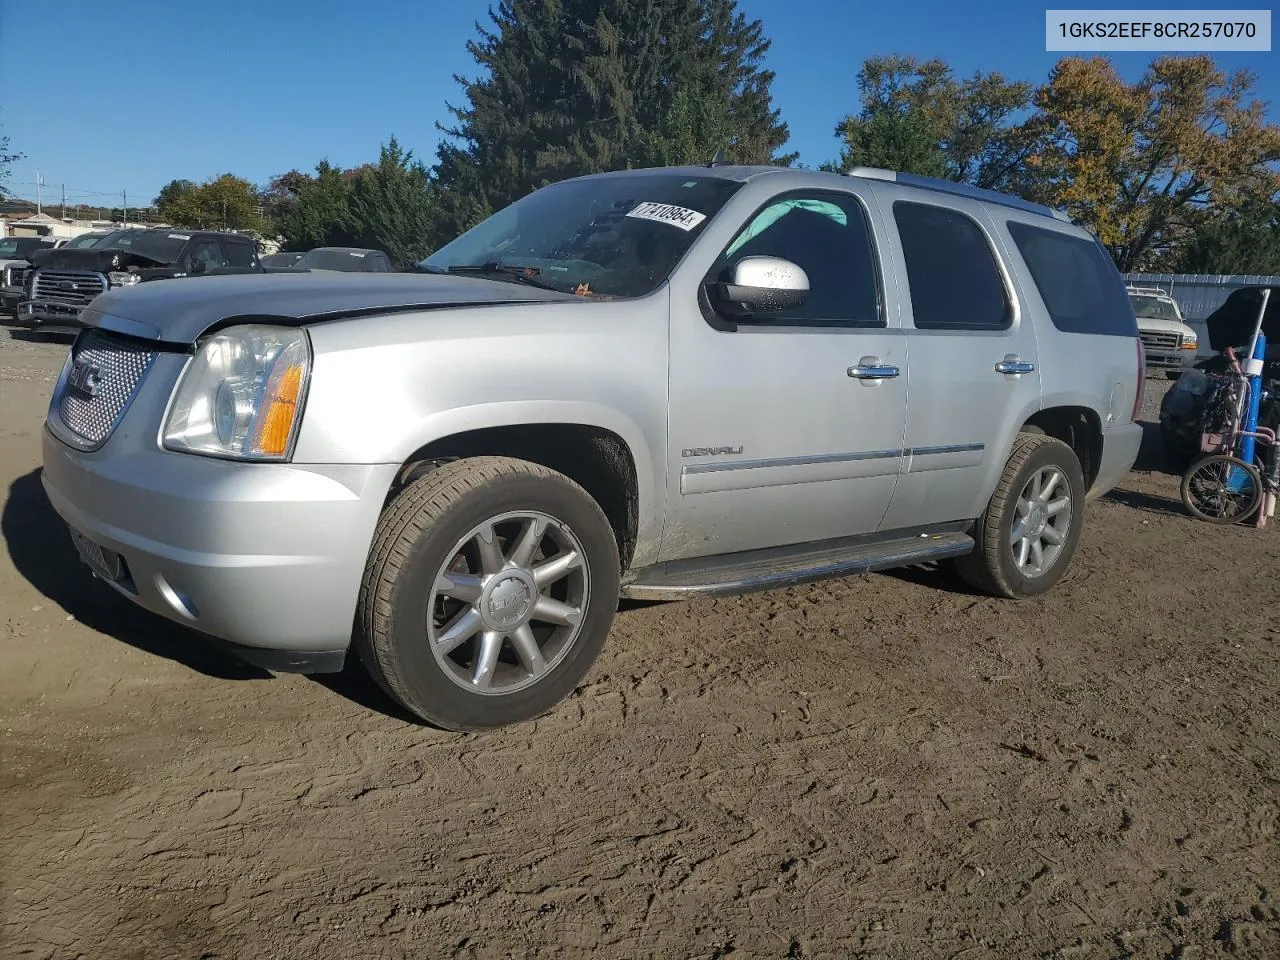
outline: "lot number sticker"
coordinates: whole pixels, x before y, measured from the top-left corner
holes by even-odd
[[[627,217],[650,220],[669,224],[686,231],[692,230],[706,219],[705,215],[697,211],[675,205],[653,202],[644,202],[626,214]]]

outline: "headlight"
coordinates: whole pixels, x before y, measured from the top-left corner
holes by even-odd
[[[1198,338],[1196,334],[1192,333],[1190,334],[1184,334],[1181,339],[1181,349],[1195,349],[1198,345]]]
[[[137,284],[140,279],[137,274],[121,271],[112,271],[106,275],[111,286],[129,286]]]
[[[276,326],[254,325],[230,328],[211,337],[188,364],[175,391],[163,432],[163,445],[170,450],[250,460],[284,460],[289,456],[299,422],[309,377],[311,357],[307,334],[302,330]]]

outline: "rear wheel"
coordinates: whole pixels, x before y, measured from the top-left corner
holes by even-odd
[[[1262,482],[1257,468],[1236,457],[1223,454],[1216,454],[1198,459],[1184,474],[1181,485],[1181,496],[1185,507],[1197,519],[1216,524],[1227,524],[1243,522],[1253,516],[1262,501]]]
[[[519,460],[491,457],[447,463],[413,483],[394,501],[380,521],[362,587],[358,621],[360,654],[371,674],[394,699],[422,719],[448,729],[482,729],[527,720],[547,712],[571,692],[594,661],[611,626],[618,599],[619,559],[613,531],[596,502],[571,479],[541,466]]]
[[[1006,598],[1024,598],[1042,594],[1058,582],[1067,570],[1080,537],[1086,488],[1079,461],[1073,450],[1059,440],[1042,434],[1020,434],[987,508],[975,527],[976,548],[972,553],[955,561],[956,570],[970,585],[982,591]]]

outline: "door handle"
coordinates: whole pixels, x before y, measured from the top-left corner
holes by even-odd
[[[882,363],[877,357],[871,356],[861,357],[857,365],[848,368],[847,375],[852,378],[867,381],[878,381],[900,376],[900,367]]]
[[[1021,360],[1015,355],[1009,355],[1003,360],[995,364],[995,369],[998,373],[1015,376],[1034,372],[1036,368],[1035,363]]]

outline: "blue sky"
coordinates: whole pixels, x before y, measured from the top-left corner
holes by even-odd
[[[33,196],[37,165],[46,184],[45,197],[56,200],[64,183],[71,202],[111,204],[127,189],[130,204],[149,201],[170,178],[202,180],[227,171],[260,183],[289,168],[311,169],[322,157],[347,167],[376,157],[378,145],[392,133],[424,159],[433,160],[446,102],[460,99],[453,75],[475,73],[464,45],[487,14],[486,0],[378,0],[365,4],[327,0],[222,0],[215,4],[175,4],[120,13],[119,3],[77,0],[58,3],[0,0],[0,129],[27,158],[15,167],[9,187],[21,196]],[[838,153],[832,127],[857,105],[856,72],[866,56],[893,52],[943,57],[963,75],[981,68],[1039,82],[1059,56],[1044,51],[1044,7],[1024,0],[877,2],[866,0],[739,0],[744,13],[762,20],[773,43],[767,63],[778,74],[772,91],[803,162],[814,166]],[[1266,101],[1280,101],[1280,66],[1271,53],[1217,54],[1223,68],[1249,67],[1259,75],[1257,94]],[[1113,57],[1122,74],[1139,76],[1150,55],[1134,53]],[[1161,9],[1205,7],[1164,1]],[[1138,5],[1094,3],[1094,8]]]

